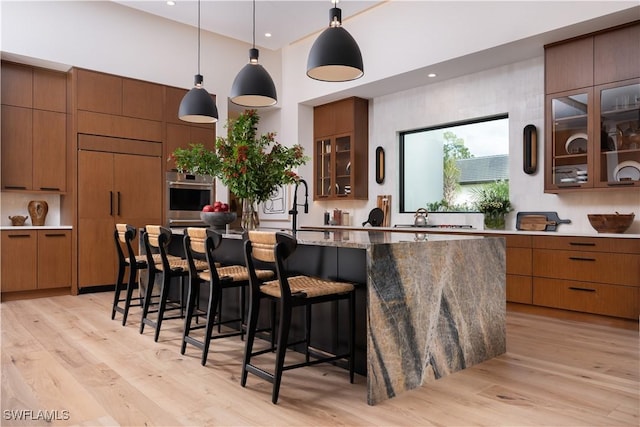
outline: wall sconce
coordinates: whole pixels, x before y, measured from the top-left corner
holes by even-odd
[[[385,153],[383,147],[376,147],[376,157],[375,178],[377,183],[381,185],[384,181],[385,175]]]
[[[534,174],[537,170],[537,153],[538,149],[537,132],[535,125],[529,124],[524,127],[523,134],[523,169],[526,174]]]

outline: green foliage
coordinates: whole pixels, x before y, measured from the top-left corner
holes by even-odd
[[[437,202],[427,203],[427,210],[430,212],[468,212],[473,210],[473,208],[469,206],[465,203],[461,204],[450,204],[444,199]]]
[[[464,144],[464,139],[457,137],[452,131],[448,131],[443,134],[445,141],[443,145],[443,201],[448,206],[453,206],[456,196],[460,189],[459,181],[461,174],[456,162],[459,159],[465,159],[474,157],[469,150]]]
[[[505,180],[499,180],[473,189],[474,203],[476,208],[479,212],[495,214],[500,213],[505,214],[511,211],[512,207],[509,198],[509,183]]]
[[[216,176],[220,168],[220,162],[214,151],[208,150],[201,144],[190,144],[188,148],[176,148],[166,161],[174,161],[179,172],[194,174],[198,174]]]
[[[275,133],[269,133],[257,136],[256,133],[259,117],[255,110],[247,110],[236,119],[230,119],[227,124],[228,138],[218,137],[216,146],[220,164],[219,177],[225,186],[239,198],[248,199],[258,202],[265,202],[279,186],[296,182],[299,178],[292,169],[307,162],[308,158],[304,156],[302,147],[296,144],[292,147],[286,147],[275,141]]]

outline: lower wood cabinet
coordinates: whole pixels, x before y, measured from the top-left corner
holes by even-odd
[[[633,319],[637,319],[640,314],[640,243],[637,239],[571,237],[557,236],[533,236],[532,243],[533,264],[532,277],[533,304],[556,308]]]
[[[71,232],[67,230],[48,230],[9,230],[1,232],[1,256],[2,292],[24,291],[55,288],[71,287]]]

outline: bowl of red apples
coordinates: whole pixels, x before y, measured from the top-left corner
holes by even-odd
[[[235,212],[229,212],[229,205],[220,201],[216,201],[211,205],[205,205],[200,213],[200,218],[212,228],[216,229],[225,230],[227,224],[229,224],[236,220],[237,216]]]

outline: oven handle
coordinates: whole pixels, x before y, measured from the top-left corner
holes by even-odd
[[[213,184],[211,183],[189,183],[177,181],[168,181],[167,184],[171,187],[204,187],[213,188]]]

